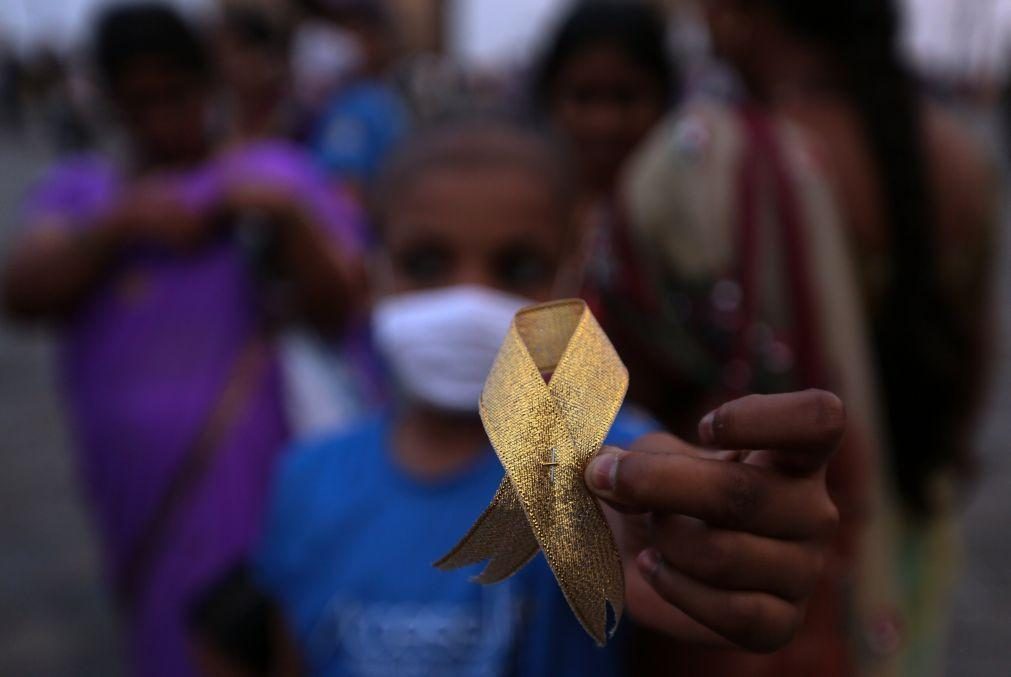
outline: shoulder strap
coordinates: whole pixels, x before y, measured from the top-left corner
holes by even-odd
[[[166,532],[174,520],[187,505],[190,498],[206,477],[223,445],[226,436],[248,403],[267,361],[267,340],[258,332],[242,349],[234,362],[225,385],[204,423],[193,440],[146,524],[135,541],[120,577],[119,593],[122,606],[129,610],[135,608],[146,583],[150,579],[152,567],[164,543]]]

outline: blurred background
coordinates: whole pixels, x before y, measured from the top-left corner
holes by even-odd
[[[15,327],[5,320],[0,326],[0,675],[120,675],[117,622],[103,582],[94,531],[76,475],[64,419],[55,391],[54,342],[49,332]],[[4,0],[0,5],[0,259],[5,258],[18,226],[18,210],[26,191],[58,157],[104,143],[112,136],[84,59],[91,22],[104,0]],[[1011,490],[1011,230],[1011,209],[1003,208],[997,236],[995,295],[998,336],[983,420],[976,436],[980,472],[958,517],[967,542],[948,635],[947,674],[959,677],[986,677],[1010,674],[1011,667]],[[454,98],[493,97],[514,87],[570,2],[566,0],[389,0],[387,8],[399,44],[389,71],[415,116],[433,115]],[[999,172],[1004,195],[1011,177],[1011,0],[905,0],[904,50],[932,99],[955,115],[986,150]],[[689,0],[657,1],[671,19],[670,43],[692,80],[691,63],[705,47],[705,38]],[[211,24],[221,9],[213,0],[178,0],[174,3],[196,22]],[[305,57],[306,97],[313,97],[311,78],[342,64],[313,66],[311,55]]]

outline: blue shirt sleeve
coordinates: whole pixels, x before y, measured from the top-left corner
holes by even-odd
[[[643,412],[629,405],[621,410],[605,441],[606,444],[623,448],[627,448],[642,436],[652,433],[662,431],[660,424]]]

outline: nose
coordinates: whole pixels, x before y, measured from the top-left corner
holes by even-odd
[[[480,258],[475,257],[463,261],[458,265],[453,283],[456,285],[467,285],[480,286],[490,288],[495,288],[499,285],[493,271],[486,261]]]
[[[599,100],[587,106],[584,112],[585,128],[587,132],[595,137],[609,140],[620,133],[624,118],[624,108],[619,104],[609,100]]]

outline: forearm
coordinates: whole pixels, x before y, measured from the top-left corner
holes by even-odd
[[[62,228],[38,231],[29,235],[16,245],[4,274],[3,287],[4,305],[9,315],[27,320],[61,319],[73,312],[92,289],[109,271],[119,249],[120,239],[115,224],[103,223],[76,233]]]
[[[350,308],[349,300],[352,296],[353,276],[350,262],[346,260],[314,220],[301,209],[293,208],[287,218],[281,239],[282,249],[286,266],[290,276],[298,310],[303,318],[322,331],[329,332],[337,331],[343,326]]]

